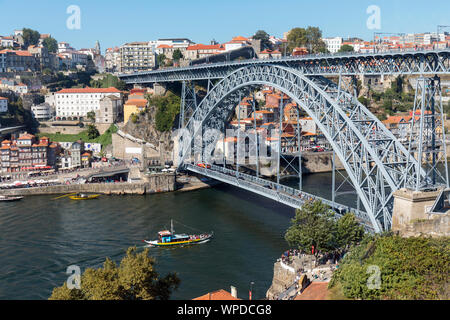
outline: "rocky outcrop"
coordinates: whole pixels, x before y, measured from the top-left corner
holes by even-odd
[[[157,148],[161,150],[161,154],[165,160],[172,159],[172,152],[174,145],[172,139],[172,132],[160,132],[156,129],[155,120],[156,111],[154,107],[150,107],[147,113],[139,114],[136,122],[129,121],[120,129],[124,132],[134,137],[145,141],[151,144]]]

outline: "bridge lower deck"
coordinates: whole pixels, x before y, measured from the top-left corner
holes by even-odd
[[[340,216],[348,212],[354,213],[359,221],[362,223],[367,230],[373,230],[373,227],[365,212],[351,207],[347,206],[307,193],[303,191],[260,178],[215,165],[210,165],[206,168],[191,164],[185,164],[185,168],[189,171],[200,174],[243,189],[250,191],[279,202],[296,209],[300,208],[307,201],[314,201],[319,200],[333,209]]]

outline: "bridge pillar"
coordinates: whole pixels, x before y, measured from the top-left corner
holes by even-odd
[[[418,191],[404,188],[393,192],[394,199],[394,203],[392,219],[392,231],[396,232],[401,232],[406,229],[413,223],[420,220],[429,219],[429,211],[435,202],[441,191],[440,190],[434,191]]]
[[[449,182],[445,132],[440,78],[436,76],[433,78],[427,78],[421,77],[417,79],[416,90],[414,105],[410,127],[410,133],[408,151],[412,154],[416,149],[417,157],[417,166],[421,166],[425,174],[423,175],[421,171],[417,169],[414,177],[413,185],[408,185],[416,190],[423,190],[433,188],[440,186],[449,187]],[[439,169],[441,165],[443,170]]]

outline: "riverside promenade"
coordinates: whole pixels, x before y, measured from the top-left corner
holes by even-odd
[[[141,180],[134,182],[99,183],[80,183],[60,184],[44,186],[20,188],[2,189],[0,191],[0,195],[17,196],[48,195],[54,194],[75,193],[81,192],[88,193],[97,193],[111,195],[115,194],[118,195],[128,194],[135,195],[141,195],[176,191],[176,179],[175,174],[167,173],[162,173],[145,176]]]

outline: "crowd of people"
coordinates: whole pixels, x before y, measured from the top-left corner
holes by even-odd
[[[286,251],[281,255],[281,261],[285,264],[291,264],[294,256],[298,256],[300,255],[300,251],[296,249],[290,249]]]

